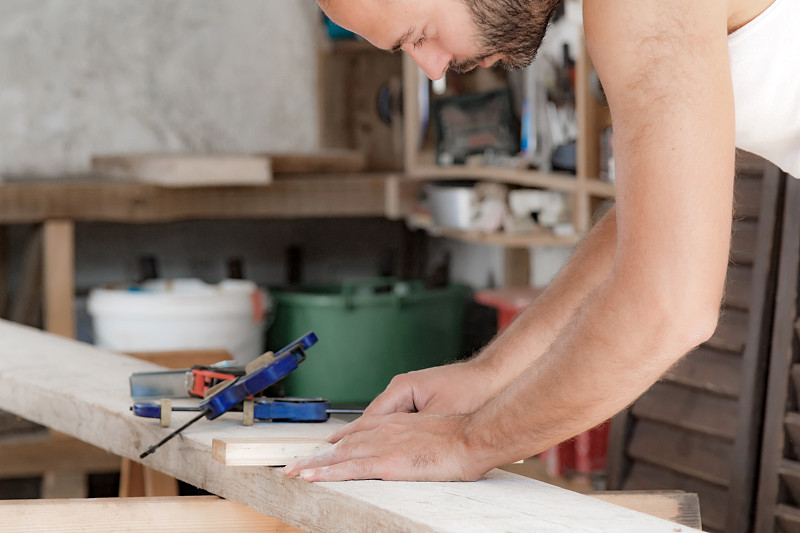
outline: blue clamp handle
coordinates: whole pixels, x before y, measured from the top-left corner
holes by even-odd
[[[200,404],[201,410],[205,410],[207,419],[212,420],[223,414],[249,397],[262,391],[294,371],[305,358],[304,350],[314,345],[317,341],[317,337],[313,332],[309,332],[275,354],[273,362],[266,366],[254,372],[238,378],[216,394],[205,399]]]
[[[330,405],[328,401],[318,398],[289,398],[277,399],[257,398],[254,405],[254,419],[259,420],[269,420],[277,422],[323,422],[328,420]],[[136,402],[133,407],[133,411],[136,416],[152,418],[161,418],[161,405],[154,402]],[[201,407],[173,407],[172,411],[190,411],[199,412]]]

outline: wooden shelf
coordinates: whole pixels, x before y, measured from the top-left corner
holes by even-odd
[[[420,158],[422,164],[413,167],[408,170],[408,177],[429,180],[444,180],[469,179],[509,183],[531,187],[545,188],[563,192],[574,192],[577,188],[577,180],[574,175],[566,173],[547,173],[531,170],[509,167],[479,166],[465,165],[439,166],[432,163],[422,163],[426,159],[433,159],[422,155]]]
[[[273,183],[263,186],[226,186],[170,188],[151,184],[94,177],[74,180],[30,179],[18,182],[6,182],[0,189],[0,223],[33,223],[51,219],[65,219],[77,221],[138,222],[158,222],[195,219],[274,218],[348,217],[368,216],[398,218],[409,209],[416,183],[403,179],[395,173],[357,173],[298,174],[275,174]]]
[[[528,248],[533,246],[554,245],[571,246],[578,243],[579,235],[559,236],[544,228],[538,231],[529,233],[508,233],[498,232],[494,233],[438,227],[418,219],[408,218],[407,222],[410,227],[424,230],[434,237],[441,237],[470,243],[492,245],[508,248]]]
[[[586,188],[588,193],[592,196],[604,198],[615,198],[615,184],[597,179],[586,179]]]

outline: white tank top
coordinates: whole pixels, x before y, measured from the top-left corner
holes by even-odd
[[[730,35],[728,40],[735,104],[736,146],[759,155],[772,162],[789,174],[800,178],[800,0],[777,0],[756,18]]]

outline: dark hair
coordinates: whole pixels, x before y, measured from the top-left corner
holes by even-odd
[[[462,0],[470,11],[476,26],[480,41],[478,44],[486,57],[496,54],[503,54],[502,64],[507,68],[524,68],[532,62],[543,39],[548,24],[560,0]]]

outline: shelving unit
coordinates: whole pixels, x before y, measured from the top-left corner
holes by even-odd
[[[573,204],[572,214],[576,235],[568,237],[559,237],[546,230],[528,234],[485,234],[437,228],[428,228],[430,233],[469,242],[489,243],[512,248],[527,248],[543,245],[573,245],[591,226],[591,211],[598,201],[615,197],[614,184],[600,180],[600,133],[608,121],[607,111],[590,92],[590,79],[593,68],[586,47],[582,43],[576,66],[575,103],[579,134],[576,147],[577,175],[509,167],[470,165],[439,166],[435,164],[432,150],[419,150],[417,136],[422,128],[416,111],[419,107],[418,92],[422,72],[409,56],[404,56],[403,63],[404,125],[404,162],[406,174],[411,180],[430,181],[464,179],[497,182],[568,193],[572,196]]]

